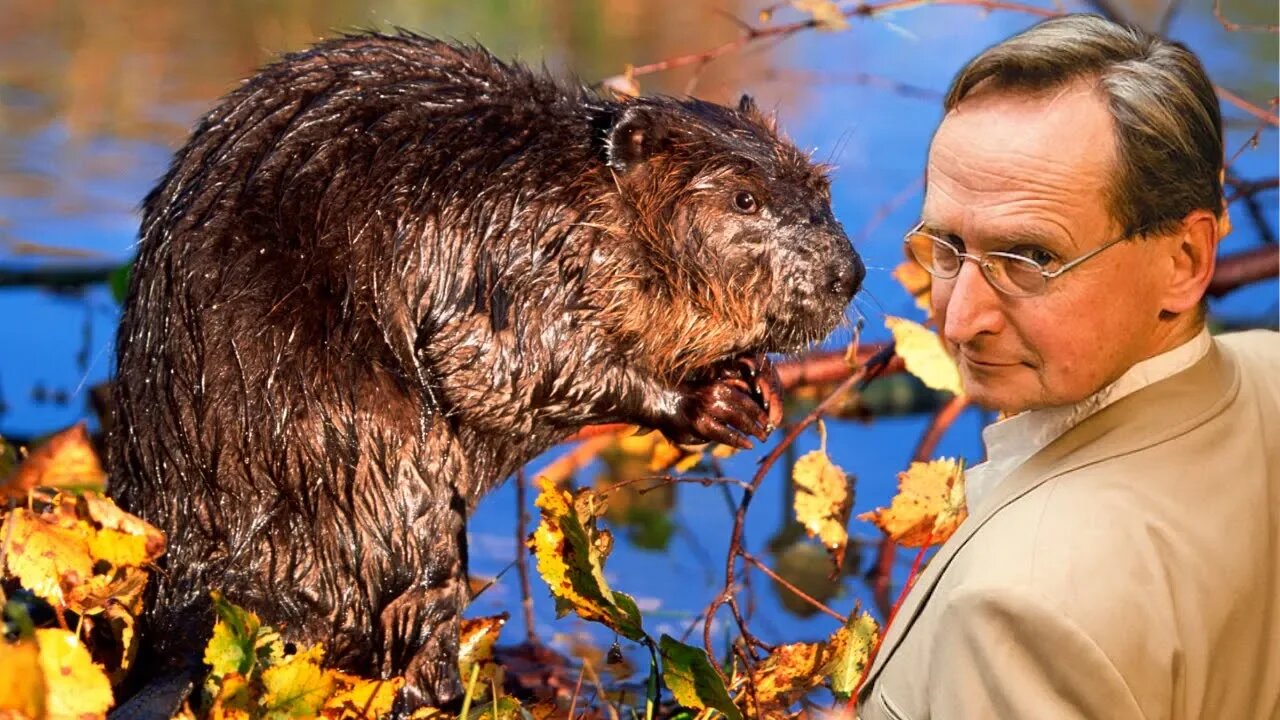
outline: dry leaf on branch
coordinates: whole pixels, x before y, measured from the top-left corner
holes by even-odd
[[[938,335],[924,326],[906,319],[888,316],[885,322],[895,338],[896,354],[902,358],[908,371],[929,387],[959,395],[963,394],[959,372],[954,361],[946,352]]]
[[[859,519],[870,521],[882,530],[896,544],[911,547],[921,547],[944,543],[967,516],[962,465],[955,460],[944,458],[925,463],[915,462],[904,472],[899,473],[899,491],[888,507],[860,515]]]

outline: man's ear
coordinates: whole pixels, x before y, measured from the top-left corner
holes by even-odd
[[[1193,309],[1200,303],[1206,292],[1214,274],[1219,236],[1219,223],[1217,217],[1209,210],[1199,209],[1191,212],[1184,218],[1171,241],[1172,263],[1172,275],[1165,291],[1163,310],[1170,313],[1182,313]]]
[[[615,122],[607,133],[606,156],[607,164],[617,172],[625,173],[666,149],[669,143],[669,129],[665,117],[649,108],[627,107],[619,113]]]

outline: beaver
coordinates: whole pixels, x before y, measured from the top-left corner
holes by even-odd
[[[865,271],[831,209],[828,172],[783,138],[747,97],[736,107],[670,97],[616,98],[494,56],[482,48],[404,33],[344,35],[270,63],[203,117],[143,206],[139,248],[118,336],[114,431],[108,441],[112,496],[168,533],[168,553],[151,589],[141,638],[156,662],[197,664],[211,625],[209,591],[217,589],[298,644],[324,642],[328,663],[352,672],[405,677],[396,710],[449,703],[462,693],[456,667],[458,615],[467,602],[465,518],[481,496],[538,454],[587,424],[622,422],[658,429],[677,442],[718,442],[747,447],[780,418],[767,352],[794,352],[824,337],[838,324]]]

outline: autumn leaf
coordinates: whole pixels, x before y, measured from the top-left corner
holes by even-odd
[[[600,82],[604,89],[624,98],[631,97],[638,97],[641,93],[640,85],[636,79],[633,65],[627,64],[622,74],[611,76]]]
[[[824,675],[819,671],[825,649],[819,643],[794,643],[776,647],[752,672],[755,693],[747,699],[759,705],[749,715],[754,717],[779,715],[808,692],[821,684]]]
[[[909,259],[899,264],[892,272],[892,276],[900,283],[913,298],[917,307],[932,316],[931,290],[932,276],[916,261]]]
[[[283,657],[283,645],[278,634],[268,626],[263,626],[257,615],[231,603],[219,591],[212,591],[211,596],[218,619],[204,654],[204,662],[211,667],[209,679],[215,682],[226,675],[235,674],[252,677],[254,669],[267,667]]]
[[[88,651],[73,633],[59,629],[36,629],[36,637],[39,647],[39,658],[48,693],[46,701],[47,718],[51,720],[89,716],[102,716],[114,703],[111,686],[102,668],[94,663]]]
[[[582,522],[569,493],[558,489],[546,478],[538,478],[537,483],[540,493],[535,505],[541,509],[541,522],[528,541],[528,545],[535,555],[539,572],[550,588],[556,600],[557,615],[562,616],[571,610],[584,619],[600,622],[630,639],[638,641],[645,637],[639,612],[632,598],[623,593],[611,591],[603,575],[604,556],[597,541],[602,535],[594,528],[594,521]]]
[[[11,643],[0,639],[0,717],[5,717],[7,713],[16,713],[16,717],[35,718],[44,717],[47,692],[40,662],[40,647],[35,637],[26,637]]]
[[[257,708],[247,679],[239,673],[230,673],[222,676],[218,684],[217,692],[213,697],[208,715],[211,720],[248,720]]]
[[[839,8],[833,0],[791,0],[791,6],[811,16],[815,22],[816,27],[821,30],[830,31],[841,31],[849,28],[849,23]]]
[[[312,651],[294,654],[278,664],[265,668],[261,677],[265,691],[262,702],[266,712],[264,716],[267,720],[283,720],[296,717],[315,717],[333,691],[334,677],[318,665],[321,654],[317,645]]]
[[[967,516],[962,465],[955,460],[944,458],[926,463],[914,462],[905,472],[899,473],[899,491],[888,507],[860,515],[859,519],[870,521],[886,533],[891,540],[903,546],[922,547],[945,542]]]
[[[493,662],[492,653],[493,647],[503,627],[510,617],[504,613],[496,616],[465,619],[461,621],[458,658],[460,677],[469,679],[474,665],[480,665],[477,683],[479,689],[483,688],[486,692],[478,692],[478,697],[486,697],[487,689],[492,684],[501,685],[502,668]]]
[[[659,650],[662,660],[662,675],[664,683],[672,692],[677,702],[684,706],[699,709],[711,708],[720,712],[731,720],[742,720],[742,714],[732,700],[720,676],[712,665],[705,651],[682,643],[663,633],[660,639]]]
[[[908,371],[929,387],[959,395],[963,394],[959,373],[955,363],[946,352],[938,335],[924,326],[905,319],[887,316],[885,323],[893,334],[896,346],[896,354],[902,358]]]
[[[9,477],[0,490],[0,496],[21,497],[32,488],[39,487],[59,488],[80,491],[104,491],[106,475],[91,445],[85,424],[81,422],[52,436],[33,451]]]
[[[870,614],[864,612],[855,616],[850,616],[849,621],[838,629],[827,641],[827,661],[819,671],[830,679],[832,691],[838,699],[847,700],[856,690],[879,638],[879,626]]]
[[[854,500],[850,478],[831,461],[824,449],[808,452],[796,461],[793,470],[793,478],[795,486],[794,506],[797,518],[811,537],[817,536],[826,548],[841,557],[848,542],[847,523]]]
[[[403,678],[398,677],[385,680],[372,680],[335,672],[334,678],[341,689],[326,701],[321,713],[324,717],[339,719],[380,717],[389,713],[396,695],[403,683]]]
[[[105,530],[115,531],[134,538],[141,538],[144,556],[141,562],[128,564],[140,565],[152,562],[164,553],[166,545],[165,537],[161,531],[149,523],[120,509],[111,499],[98,493],[85,493],[80,497],[78,502],[83,505],[89,519]],[[136,555],[137,551],[136,546],[128,552]],[[116,556],[124,560],[122,555]]]
[[[6,570],[18,579],[21,585],[56,607],[65,607],[67,592],[92,577],[94,561],[89,551],[88,539],[93,529],[84,522],[73,522],[70,527],[63,527],[46,514],[35,513],[25,508],[17,508],[9,514],[0,530],[0,538],[8,537],[9,546],[4,558]]]

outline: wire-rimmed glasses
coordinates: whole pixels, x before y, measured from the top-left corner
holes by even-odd
[[[1032,297],[1043,293],[1048,282],[1111,246],[1131,237],[1134,233],[1127,233],[1094,249],[1054,270],[1048,270],[1030,257],[1008,252],[995,251],[979,254],[963,253],[951,242],[924,231],[922,221],[906,234],[904,242],[909,255],[934,278],[953,279],[959,275],[964,259],[972,259],[978,264],[986,278],[996,290],[1013,297]]]

